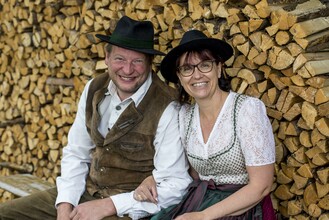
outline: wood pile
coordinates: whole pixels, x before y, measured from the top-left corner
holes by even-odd
[[[140,20],[149,19],[155,26],[157,49],[166,52],[178,44],[184,32],[192,28],[201,30],[209,36],[227,40],[235,49],[235,56],[227,62],[227,74],[233,77],[232,84],[233,90],[259,98],[265,103],[276,139],[276,177],[272,194],[274,205],[284,218],[297,219],[329,219],[329,154],[328,150],[329,120],[329,2],[325,0],[246,0],[242,1],[234,0],[119,0],[115,1],[105,0],[64,0],[0,0],[0,140],[0,162],[5,163],[0,170],[0,175],[10,175],[20,169],[27,169],[35,175],[53,183],[60,172],[61,149],[67,144],[67,134],[76,114],[78,100],[86,81],[97,74],[105,71],[103,44],[94,37],[96,33],[108,34],[112,32],[118,19],[124,15]],[[161,57],[156,57],[153,69],[157,72]],[[12,199],[11,195],[0,191],[3,200]]]

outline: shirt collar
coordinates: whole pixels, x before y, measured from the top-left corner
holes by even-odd
[[[138,106],[138,105],[141,101],[145,95],[149,88],[152,82],[152,75],[150,72],[146,80],[138,90],[131,96],[125,100],[122,100],[123,103],[125,101],[129,99],[133,100],[136,106]],[[114,96],[117,91],[117,87],[116,86],[113,82],[112,80],[111,80],[108,86],[108,91],[107,93],[112,96]]]

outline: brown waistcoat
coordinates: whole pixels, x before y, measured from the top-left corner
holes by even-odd
[[[86,112],[86,125],[89,133],[96,146],[92,152],[92,159],[89,176],[87,180],[87,190],[92,195],[108,196],[123,192],[134,190],[146,177],[150,175],[154,167],[153,162],[154,152],[155,154],[153,143],[159,120],[163,112],[170,102],[174,100],[175,91],[160,80],[157,76],[153,75],[153,82],[141,103],[136,108],[133,102],[127,108],[120,116],[105,138],[99,133],[98,128],[101,118],[98,112],[98,105],[103,99],[110,80],[109,75],[106,73],[98,76],[94,79],[89,88],[87,99]]]

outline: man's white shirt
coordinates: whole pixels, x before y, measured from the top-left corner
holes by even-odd
[[[155,168],[152,173],[157,183],[158,201],[157,205],[147,202],[142,202],[136,201],[133,197],[133,191],[116,195],[111,197],[117,211],[117,215],[120,216],[127,214],[133,219],[138,219],[157,212],[162,208],[178,203],[186,192],[187,186],[192,180],[187,172],[188,168],[188,163],[186,159],[179,134],[178,119],[178,114],[180,106],[177,102],[171,102],[163,113],[161,117],[158,125],[154,142],[155,149],[154,162]],[[58,194],[56,202],[56,206],[62,202],[68,202],[76,206],[85,190],[86,182],[86,178],[89,172],[89,166],[92,158],[90,152],[95,146],[87,131],[85,124],[85,112],[87,95],[91,80],[86,85],[80,99],[75,120],[68,134],[68,142],[67,146],[63,148],[63,158],[61,162],[61,176],[57,178],[57,182]],[[128,99],[121,101],[116,92],[116,87],[111,81],[108,87],[108,91],[105,95],[104,99],[100,104],[98,109],[101,116],[101,121],[98,128],[100,133],[105,137],[108,132],[116,122],[120,115],[128,106],[133,101],[137,107],[147,92],[152,82],[152,77],[150,73],[145,83]]]

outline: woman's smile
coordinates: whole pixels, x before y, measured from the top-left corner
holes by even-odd
[[[196,82],[198,83],[193,83],[192,86],[195,87],[203,87],[207,85],[209,83],[207,82]]]

